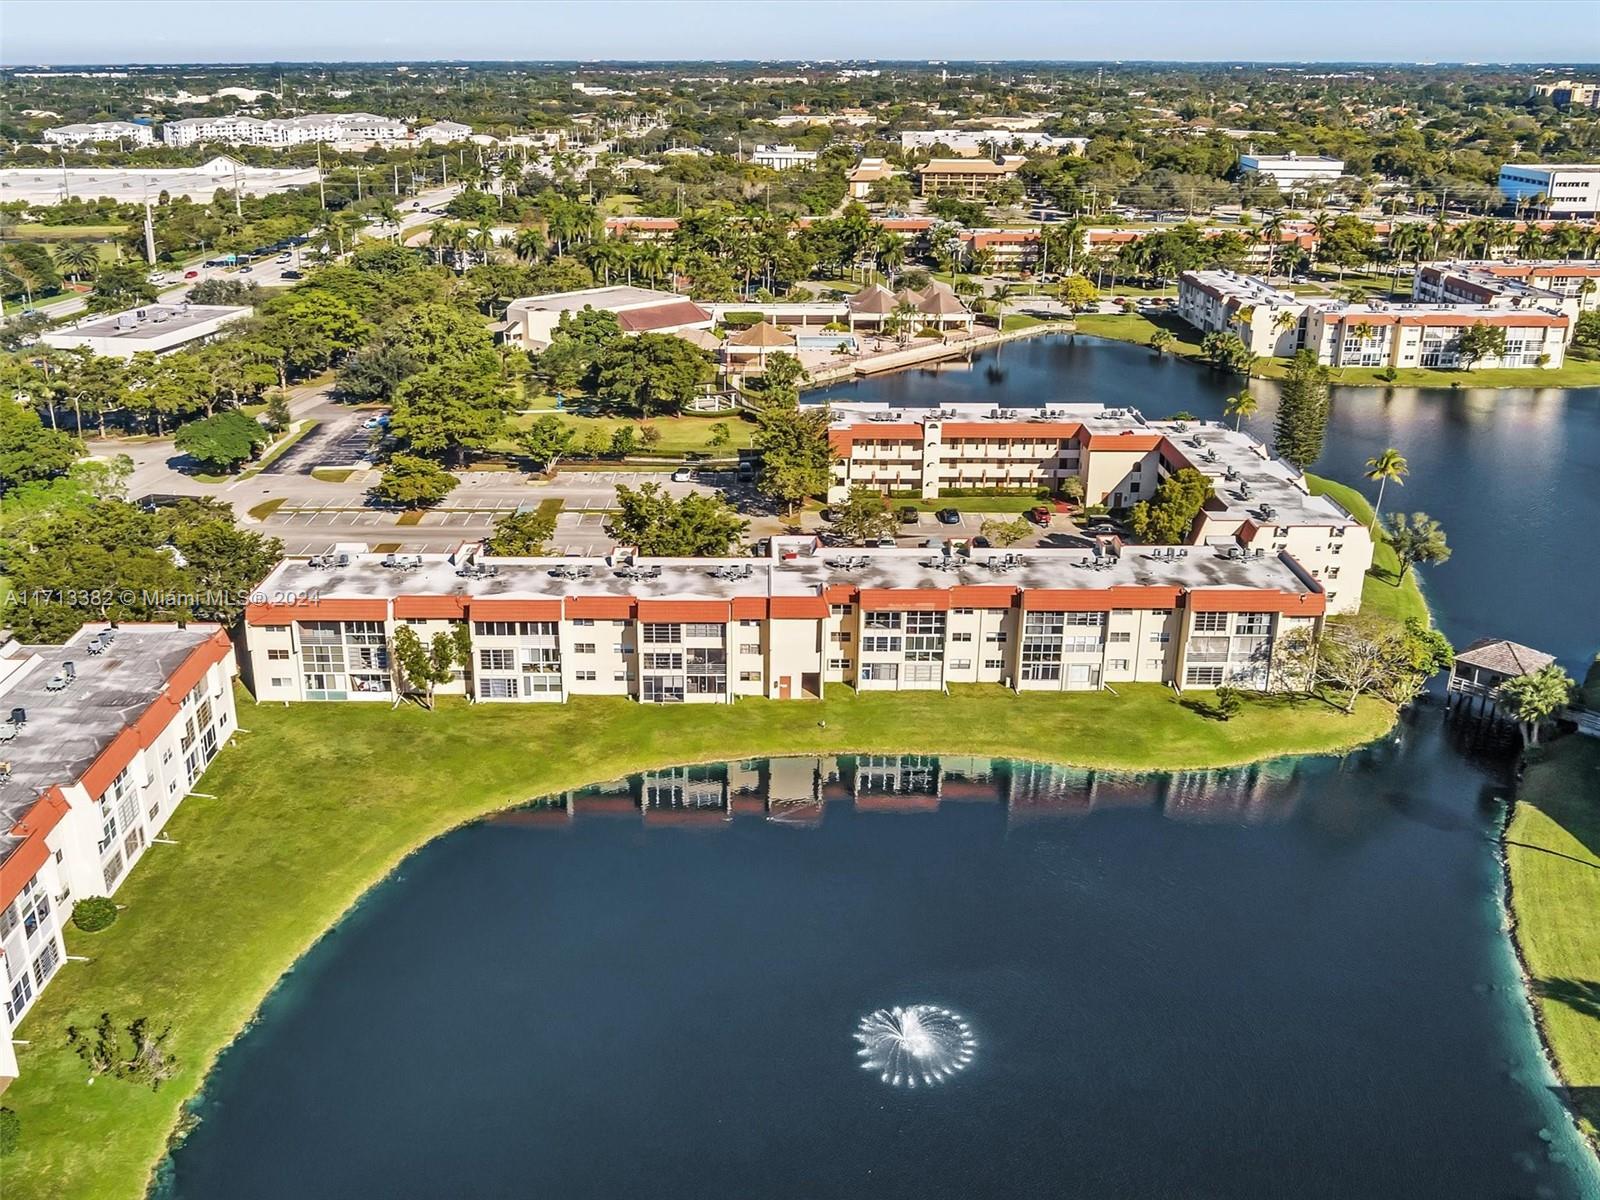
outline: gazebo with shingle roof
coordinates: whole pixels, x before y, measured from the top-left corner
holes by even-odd
[[[735,359],[747,360],[755,358],[759,367],[764,367],[767,352],[774,350],[793,350],[796,345],[795,337],[772,323],[763,320],[729,337],[723,345],[724,356],[730,363]]]
[[[1474,642],[1456,653],[1447,688],[1447,703],[1453,703],[1459,696],[1482,706],[1486,701],[1491,708],[1497,704],[1500,687],[1509,679],[1534,673],[1555,662],[1554,657],[1541,651],[1504,639],[1485,638]]]
[[[892,313],[898,302],[896,296],[881,284],[874,283],[855,292],[846,299],[846,306],[849,325],[853,331],[858,321],[880,329]]]

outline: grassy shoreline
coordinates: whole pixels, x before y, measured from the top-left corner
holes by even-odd
[[[1571,735],[1549,746],[1541,759],[1528,767],[1502,835],[1508,907],[1512,920],[1511,934],[1543,1046],[1566,1092],[1566,1101],[1591,1145],[1600,1154],[1600,918],[1600,739]]]
[[[90,936],[68,929],[69,952],[91,960],[73,964],[22,1023],[21,1077],[3,1099],[21,1118],[21,1148],[3,1163],[6,1200],[141,1196],[182,1114],[218,1055],[249,1022],[286,970],[410,852],[464,822],[535,797],[650,768],[682,763],[797,753],[918,752],[990,755],[1132,771],[1224,767],[1275,756],[1339,752],[1370,742],[1393,725],[1389,706],[1366,698],[1350,718],[1320,700],[1253,698],[1232,722],[1215,722],[1161,686],[1141,685],[1110,693],[1022,694],[976,685],[941,693],[854,693],[839,687],[815,704],[744,700],[732,706],[648,706],[601,698],[558,706],[443,704],[437,712],[366,705],[251,706],[242,692],[240,736],[209,770],[201,787],[168,824],[173,845],[157,846],[116,896],[125,911],[111,929]],[[145,1014],[158,1026],[171,1022],[179,1071],[159,1092],[110,1078],[88,1087],[86,1069],[64,1044],[67,1024],[90,1025],[106,1010],[120,1023]]]
[[[1569,358],[1561,368],[1512,368],[1469,371],[1426,368],[1398,368],[1394,380],[1379,379],[1378,368],[1343,367],[1331,369],[1331,383],[1337,387],[1392,388],[1396,387],[1467,388],[1484,389],[1592,387],[1600,384],[1600,361]],[[1175,316],[1162,316],[1157,322],[1139,314],[1086,314],[1076,317],[1077,333],[1147,346],[1150,337],[1158,328],[1170,331],[1175,338],[1167,353],[1206,365],[1201,359],[1199,333]],[[1253,368],[1253,377],[1278,380],[1287,376],[1288,360],[1264,358]]]

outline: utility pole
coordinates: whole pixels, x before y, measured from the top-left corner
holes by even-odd
[[[242,209],[240,191],[240,185],[238,175],[238,162],[232,161],[232,171],[234,183],[234,195],[236,216],[242,217]]]
[[[321,143],[317,145],[317,168],[320,206],[322,210],[326,211],[325,185],[322,160]]]
[[[144,203],[145,213],[143,228],[147,261],[152,267],[156,261],[156,251],[153,227],[153,220],[150,202],[147,196]]]

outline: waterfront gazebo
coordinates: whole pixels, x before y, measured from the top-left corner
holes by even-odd
[[[853,331],[859,323],[880,331],[893,312],[898,302],[895,294],[880,284],[874,283],[855,292],[846,301],[849,325]]]
[[[764,369],[766,355],[773,350],[788,350],[792,352],[796,346],[796,340],[793,335],[766,321],[762,321],[728,338],[723,345],[723,353],[729,365],[739,362],[748,368],[753,357],[758,371]]]
[[[1469,704],[1496,709],[1500,688],[1507,680],[1536,672],[1556,661],[1554,657],[1541,651],[1504,639],[1481,639],[1457,652],[1450,674],[1447,689],[1447,705],[1453,705],[1458,698],[1464,698]]]

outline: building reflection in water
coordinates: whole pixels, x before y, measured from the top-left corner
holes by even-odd
[[[1009,826],[1083,816],[1114,809],[1154,807],[1173,820],[1255,825],[1285,821],[1294,814],[1307,764],[1302,760],[1276,760],[1233,769],[1149,774],[1095,770],[982,757],[914,755],[861,755],[857,756],[803,756],[668,768],[549,797],[491,820],[519,824],[562,824],[575,819],[621,817],[652,825],[718,828],[738,819],[755,818],[804,827],[820,825],[830,810],[864,813],[916,813],[934,811],[946,804],[1003,804]]]

